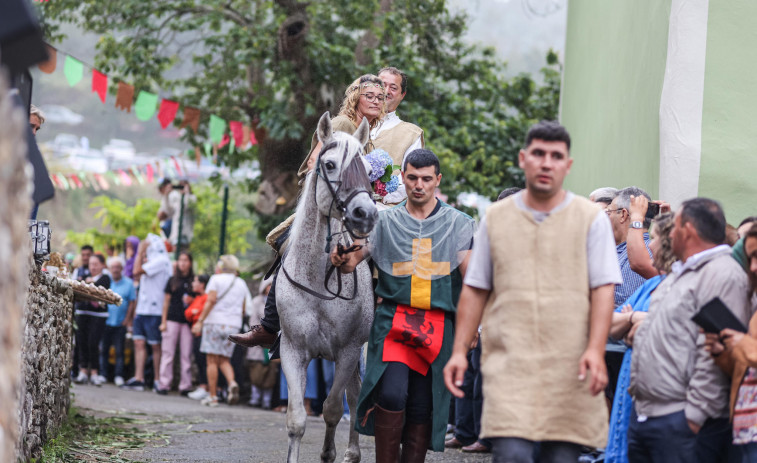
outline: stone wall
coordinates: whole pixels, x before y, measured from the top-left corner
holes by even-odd
[[[22,369],[23,375],[20,388],[19,415],[19,434],[17,450],[17,458],[24,461],[40,456],[42,446],[49,438],[54,436],[66,416],[70,401],[70,370],[72,362],[73,330],[73,292],[68,282],[48,275],[32,263],[29,275],[29,285],[27,301],[24,310],[24,333],[22,349]]]
[[[31,208],[31,167],[26,159],[25,130],[28,130],[28,116],[22,109],[14,107],[8,87],[7,74],[0,68],[0,167],[0,255],[3,266],[0,282],[0,353],[0,462],[14,462],[19,435],[17,407],[12,406],[17,403],[21,373],[22,316],[29,283],[28,279],[30,239],[27,222]]]

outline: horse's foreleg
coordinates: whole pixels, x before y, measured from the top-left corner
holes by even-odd
[[[343,399],[345,391],[357,370],[359,351],[345,353],[336,361],[334,379],[332,388],[324,404],[324,418],[327,428],[321,459],[323,463],[332,463],[336,457],[334,438],[336,428],[343,414]],[[355,431],[354,446],[352,444],[354,431],[350,430],[350,444],[345,455],[345,462],[355,462],[360,460],[360,453],[357,444],[357,435]],[[350,408],[351,416],[355,408],[354,403]]]
[[[288,392],[287,421],[287,428],[289,439],[289,447],[287,461],[289,463],[296,463],[299,459],[299,452],[301,441],[305,431],[306,421],[306,413],[304,403],[304,393],[306,381],[306,371],[309,360],[304,352],[299,352],[289,347],[285,348],[282,344],[281,352],[282,360],[282,368],[287,380]]]
[[[346,450],[343,463],[355,463],[360,461],[361,457],[359,443],[359,433],[355,430],[355,426],[357,419],[357,406],[361,385],[360,368],[356,366],[353,374],[349,379],[346,389],[347,400],[350,412],[350,420],[349,441],[347,450]]]

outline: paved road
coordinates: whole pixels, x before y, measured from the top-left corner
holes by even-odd
[[[139,428],[160,434],[161,438],[152,440],[142,449],[129,452],[122,456],[135,461],[166,462],[252,462],[259,463],[282,462],[286,461],[287,443],[284,414],[250,408],[244,405],[230,406],[223,404],[216,408],[205,407],[196,402],[178,395],[161,396],[151,392],[122,391],[110,384],[99,388],[92,386],[76,386],[74,390],[76,406],[86,413],[92,413],[99,417],[120,415],[139,418]],[[321,418],[309,417],[301,449],[300,461],[305,463],[318,462],[325,426]],[[490,456],[464,454],[457,450],[441,453],[429,452],[426,462],[458,462],[473,463],[490,462]],[[337,429],[336,445],[338,463],[345,452],[348,437],[348,423],[340,423]],[[374,462],[374,442],[372,437],[361,436],[362,462]]]

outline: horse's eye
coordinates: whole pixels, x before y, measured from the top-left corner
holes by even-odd
[[[330,161],[328,161],[324,164],[326,169],[330,171],[335,169],[335,165],[334,162]]]

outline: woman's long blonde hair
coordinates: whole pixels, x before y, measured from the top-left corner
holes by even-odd
[[[366,86],[377,86],[385,97],[385,91],[383,83],[376,75],[369,74],[365,74],[354,81],[349,85],[345,91],[345,96],[339,111],[339,115],[346,116],[358,126],[361,121],[357,120],[357,111],[361,90]],[[375,128],[385,116],[385,106],[381,103],[381,110],[379,115],[374,121],[370,122],[371,129]]]

